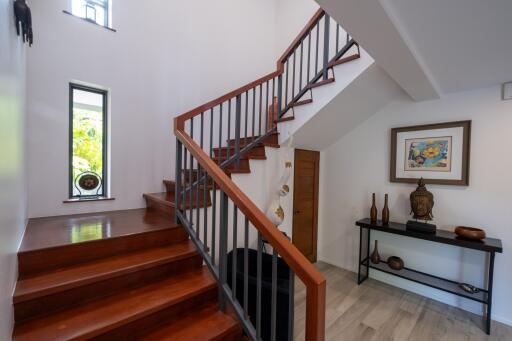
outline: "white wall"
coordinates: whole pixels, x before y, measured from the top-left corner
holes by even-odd
[[[318,9],[319,5],[313,0],[275,0],[276,8],[276,27],[277,25],[276,34],[277,39],[276,44],[277,51],[280,56],[297,36]]]
[[[512,101],[500,101],[500,87],[496,86],[476,91],[454,94],[438,100],[419,103],[412,102],[403,92],[386,106],[322,152],[319,227],[319,259],[356,272],[359,238],[358,230],[354,224],[356,220],[369,216],[371,193],[377,193],[379,209],[383,204],[384,193],[390,193],[391,220],[405,222],[409,217],[409,195],[416,185],[389,183],[390,129],[394,127],[459,120],[472,120],[471,162],[470,187],[429,185],[428,189],[435,195],[434,217],[439,228],[451,230],[458,225],[483,227],[489,236],[503,239],[504,254],[497,254],[495,272],[493,318],[512,325],[512,294],[510,290],[512,253],[508,250],[512,247],[512,232],[510,224],[510,194],[512,190],[511,174],[512,162],[508,151],[512,145],[509,139],[512,125]],[[456,280],[481,285],[485,267],[482,253],[410,239],[403,237],[374,233],[373,237],[378,238],[381,256],[397,255],[403,258],[409,267],[430,272]],[[474,312],[482,313],[481,305],[438,291],[374,271],[371,276],[390,283]]]
[[[142,193],[163,190],[161,182],[163,178],[174,178],[174,142],[172,130],[172,118],[274,70],[276,57],[275,48],[275,0],[170,1],[156,0],[142,2],[133,0],[114,1],[113,25],[115,33],[63,13],[62,9],[69,9],[67,0],[32,0],[35,33],[35,43],[28,56],[29,192],[29,217],[143,207]],[[62,204],[68,193],[68,82],[77,80],[110,88],[111,100],[111,193],[117,200],[109,202]]]
[[[12,294],[17,275],[17,268],[16,253],[21,240],[26,222],[26,200],[24,167],[25,159],[24,145],[25,133],[25,47],[17,36],[15,31],[12,1],[8,0],[0,0],[0,189],[0,315],[0,340],[9,340],[11,336],[13,320],[12,313]]]

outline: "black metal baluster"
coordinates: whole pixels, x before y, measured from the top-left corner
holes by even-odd
[[[272,260],[272,272],[271,295],[271,341],[276,341],[276,318],[277,296],[277,253],[275,249],[273,249]]]
[[[328,74],[329,52],[329,47],[330,39],[329,41],[330,31],[330,16],[326,13],[324,18],[325,22],[324,35],[324,44],[323,48],[324,52],[323,59],[323,79],[326,80],[328,79]]]
[[[204,252],[208,252],[208,217],[207,212],[208,214],[208,204],[207,206],[208,200],[208,191],[207,193],[208,187],[208,174],[205,169],[204,173],[203,182],[203,207],[204,205],[203,212],[204,228],[203,235],[203,240]]]
[[[213,116],[214,114],[213,107],[210,112],[210,151],[209,155],[211,159],[213,156]]]
[[[257,340],[261,340],[261,311],[262,289],[262,235],[258,230],[257,247],[257,272],[256,276],[257,280],[256,309],[256,330]]]
[[[275,118],[274,120],[275,114],[275,104],[276,106],[275,99],[276,98],[275,95],[276,95],[275,90],[275,78],[273,78],[272,81],[272,119],[271,126],[273,130],[274,126],[277,126],[277,122]]]
[[[316,26],[316,48],[315,67],[315,77],[318,73],[318,68],[319,50],[319,40],[320,38],[319,33],[320,25],[320,21],[319,21]]]
[[[295,289],[294,282],[294,274],[290,267],[289,274],[289,292],[288,313],[288,341],[293,341],[294,337],[294,293]]]
[[[299,93],[300,93],[302,89],[303,68],[303,46],[304,40],[301,40],[300,49],[300,65],[299,82],[299,89],[298,87]]]
[[[219,143],[218,148],[221,148],[222,146],[222,137],[223,119],[223,103],[220,104],[219,115]],[[219,158],[218,163],[220,166],[220,160]],[[229,145],[229,140],[228,143]]]
[[[248,254],[249,236],[249,221],[247,217],[245,217],[245,228],[244,251],[244,298],[243,305],[246,318],[248,318],[248,284],[249,262],[248,258],[249,258]]]
[[[224,312],[226,308],[226,299],[223,291],[223,287],[227,282],[227,245],[228,223],[228,196],[221,190],[220,216],[219,233],[219,282],[219,309]]]
[[[256,107],[256,88],[253,88],[252,90],[253,98],[252,117],[252,137],[251,142],[254,141],[255,137],[255,119],[256,111],[255,113]]]
[[[228,104],[229,108],[228,109],[228,142],[231,138],[230,132],[231,130],[231,99],[229,99]],[[229,142],[228,143],[228,145],[226,149],[226,160],[229,160],[230,153],[230,149]],[[220,145],[219,148],[219,156],[222,156],[222,149]]]
[[[310,75],[311,53],[311,29],[308,34],[308,48],[307,65],[307,82],[308,84],[311,78]]]
[[[212,192],[213,196],[212,205],[212,232],[211,247],[212,251],[211,256],[212,254],[212,263],[215,267],[216,261],[215,259],[216,255],[216,205],[217,199],[216,188],[216,184],[212,179]]]
[[[195,208],[196,212],[196,238],[199,239],[200,221],[200,199],[199,201],[200,195],[200,191],[199,193],[200,188],[199,183],[200,185],[201,173],[201,167],[198,161],[198,168],[197,172],[198,175],[196,189],[196,204]]]
[[[236,170],[240,170],[240,140],[241,118],[241,95],[236,96],[235,128],[235,151],[234,151],[236,159]]]
[[[336,26],[336,55],[339,51],[339,34],[340,26],[338,23]]]
[[[182,196],[181,202],[181,206],[180,208],[183,214],[183,218],[186,220],[187,215],[186,206],[186,200],[187,190],[188,183],[190,183],[190,173],[191,172],[187,172],[188,158],[187,153],[187,149],[184,145],[183,169],[183,173],[184,179],[183,190],[181,194]],[[188,177],[187,178],[187,173],[188,173]]]
[[[268,129],[268,120],[269,112],[268,114],[269,106],[269,98],[268,100],[269,92],[269,83],[270,82],[266,81],[266,100],[265,113],[266,111],[265,120],[265,134],[267,133]]]
[[[181,174],[182,168],[182,144],[180,140],[176,137],[176,156],[175,175],[176,173],[175,180],[176,178],[175,185],[175,201],[176,199],[175,206],[176,212],[181,212],[180,205],[181,207],[181,190],[182,172]],[[175,223],[179,225],[179,219],[178,214],[175,214]]]
[[[233,228],[232,255],[232,287],[231,285],[233,299],[236,300],[237,280],[236,282],[237,276],[237,231],[238,213],[238,209],[235,204],[234,206],[233,204]]]
[[[296,77],[295,78],[296,71],[295,73],[296,67],[296,50],[294,50],[293,55],[293,61],[292,78],[292,102],[295,97],[295,85]]]
[[[248,114],[249,94],[248,92],[249,91],[245,92],[245,128],[244,143],[244,147],[247,143],[248,127]]]
[[[193,228],[193,218],[192,213],[193,215],[192,202],[192,197],[193,185],[194,181],[192,177],[193,171],[193,163],[194,159],[192,153],[190,153],[190,170],[189,168],[190,174],[190,180],[189,178],[190,186],[190,191],[188,192],[189,198],[189,219],[190,227]],[[193,116],[190,121],[191,123],[191,131],[190,129],[191,134],[190,135],[193,141],[194,133],[194,121]]]
[[[263,88],[261,83],[259,86],[260,93],[259,108],[259,136],[261,136],[262,126],[261,128],[262,120],[262,88]]]
[[[289,81],[288,83],[289,77],[289,59],[287,59],[286,64],[286,68],[285,91],[285,98],[284,98],[286,106],[289,102],[288,101],[288,97]]]

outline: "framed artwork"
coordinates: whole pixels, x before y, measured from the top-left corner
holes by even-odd
[[[460,121],[435,124],[396,128],[391,130],[390,182],[416,183],[419,178],[424,178],[426,184],[458,185],[469,186],[470,135],[471,131],[471,121]]]

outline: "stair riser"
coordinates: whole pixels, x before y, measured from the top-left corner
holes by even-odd
[[[148,268],[134,271],[134,272],[111,278],[94,282],[54,294],[50,294],[42,297],[27,301],[14,304],[15,323],[23,322],[84,303],[107,297],[122,290],[136,288],[168,277],[178,275],[202,267],[202,258],[198,253],[188,257],[174,260],[168,263],[152,266]]]
[[[249,159],[241,159],[240,161],[240,165],[239,169],[243,171],[250,171]],[[237,170],[237,168],[236,163],[233,163],[231,164],[224,169],[231,170]]]
[[[179,318],[184,314],[197,309],[206,303],[215,301],[218,297],[218,291],[216,287],[212,287],[212,288],[204,292],[194,296],[189,299],[166,308],[122,326],[110,331],[97,335],[91,339],[96,341],[125,340],[134,340],[152,331],[163,324],[168,323]]]
[[[19,279],[23,279],[35,275],[39,273],[86,262],[102,258],[121,254],[127,252],[135,251],[153,247],[168,245],[177,242],[183,241],[188,239],[188,235],[182,227],[178,227],[142,233],[128,235],[120,237],[67,245],[65,246],[26,252],[18,253]]]
[[[243,155],[243,156],[248,158],[255,157],[264,157],[266,156],[265,151],[265,147],[263,146],[257,146],[253,148],[248,152]],[[219,149],[214,149],[215,158],[216,157],[221,157],[226,158],[228,155],[228,147],[224,147]],[[234,153],[234,148],[229,148],[229,156],[232,157]]]
[[[166,191],[169,192],[174,193],[175,191],[175,183],[173,182],[166,182],[168,181],[164,182],[165,188],[166,186]]]
[[[278,134],[273,134],[262,141],[266,143],[278,144]],[[250,137],[246,138],[248,139],[241,138],[240,144],[241,148],[246,144],[248,144],[252,142],[252,138]],[[235,146],[235,140],[229,140],[228,143],[229,146]]]
[[[169,206],[159,202],[146,198],[146,206],[148,210],[150,210],[158,212],[167,216],[171,216],[173,217],[175,213],[175,211],[174,207]]]
[[[190,199],[190,194],[186,196],[184,204],[179,206],[183,209],[190,209],[190,207],[194,208],[198,207],[202,208],[205,207],[204,200],[204,191],[203,187],[200,187],[199,192],[199,206],[197,203],[197,195],[195,189],[192,195],[192,199]],[[147,196],[146,201],[147,208],[150,210],[156,210],[161,213],[168,215],[169,214],[173,216],[175,211],[174,207],[171,207],[165,204],[155,200]],[[208,189],[207,193],[207,197],[206,206],[211,206],[210,192]]]

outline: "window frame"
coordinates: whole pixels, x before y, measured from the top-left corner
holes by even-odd
[[[108,197],[109,193],[108,188],[108,119],[108,90],[103,89],[70,82],[69,85],[69,133],[68,142],[69,146],[68,163],[69,199],[87,200]],[[103,96],[102,104],[103,108],[102,117],[103,122],[102,137],[102,172],[100,175],[102,178],[102,191],[97,195],[74,195],[73,192],[75,180],[73,176],[73,108],[74,90],[79,90],[98,94]]]
[[[104,20],[103,25],[97,22],[87,18],[87,11],[84,17],[78,15],[73,12],[73,0],[69,0],[69,12],[65,10],[63,12],[71,15],[93,24],[115,31],[111,26],[111,15],[112,17],[111,8],[111,0],[86,0],[86,5],[90,3],[90,4],[97,5],[103,8],[105,12]]]

